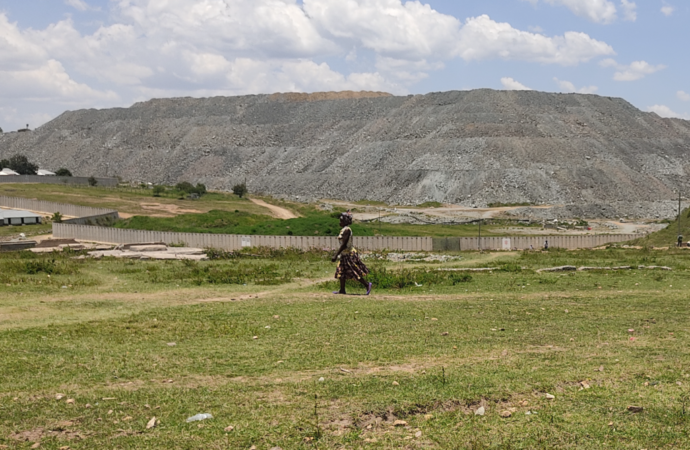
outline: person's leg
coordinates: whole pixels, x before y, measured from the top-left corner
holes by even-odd
[[[339,293],[342,294],[346,294],[346,281],[345,277],[341,277],[340,280],[340,289]]]
[[[364,277],[360,277],[359,280],[359,281],[367,291],[365,295],[369,295],[371,291],[372,287],[372,283],[368,282]]]

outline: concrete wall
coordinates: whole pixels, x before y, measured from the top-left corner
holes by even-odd
[[[278,248],[296,248],[305,249],[316,248],[332,250],[338,247],[337,237],[285,236],[249,236],[216,234],[182,233],[136,230],[122,229],[60,223],[53,223],[53,238],[67,238],[121,244],[144,242],[164,242],[168,244],[183,244],[190,247],[209,248],[214,248],[226,250],[236,250],[246,247],[257,247],[262,246]],[[354,237],[354,244],[357,249],[362,251],[377,250],[432,251],[432,238],[426,237]]]
[[[16,209],[22,209],[53,214],[51,213],[59,212],[63,215],[87,219],[87,218],[108,216],[118,220],[119,216],[117,211],[101,208],[97,208],[73,205],[32,199],[0,196],[0,206]]]
[[[529,249],[531,244],[535,250],[543,248],[547,239],[550,247],[555,248],[575,249],[582,248],[592,248],[611,243],[628,241],[639,237],[639,235],[627,234],[612,234],[610,235],[580,235],[558,236],[523,236],[501,237],[481,237],[481,250],[507,250],[515,248],[520,250]],[[433,238],[433,250],[438,251],[453,251],[476,250],[480,248],[479,237],[471,238]]]
[[[89,177],[65,177],[49,176],[27,175],[20,175],[16,176],[0,176],[0,183],[31,183],[54,184],[83,185],[88,185],[88,181]],[[98,183],[97,186],[110,187],[116,187],[120,181],[116,178],[95,177]]]

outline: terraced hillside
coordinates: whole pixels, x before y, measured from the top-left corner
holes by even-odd
[[[158,99],[136,104],[129,108],[67,112],[33,132],[0,134],[0,158],[22,152],[45,168],[68,167],[75,175],[120,176],[126,180],[171,184],[183,180],[205,183],[209,188],[226,190],[246,178],[250,191],[301,199],[332,198],[352,200],[366,199],[408,205],[431,201],[482,206],[492,202],[564,205],[561,210],[575,217],[668,217],[675,214],[672,200],[678,189],[690,191],[690,121],[667,119],[637,109],[623,99],[591,95],[509,91],[475,90],[400,97],[379,93],[278,94],[234,97]]]

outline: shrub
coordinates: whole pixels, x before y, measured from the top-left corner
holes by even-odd
[[[87,181],[88,181],[89,186],[95,187],[98,183],[97,179],[93,176],[90,176]]]
[[[15,171],[21,175],[35,175],[38,169],[38,165],[29,162],[27,157],[21,154],[17,154],[7,159],[0,160],[0,164],[1,168],[7,168],[11,169]]]
[[[233,193],[241,198],[248,193],[248,190],[246,186],[246,183],[242,182],[244,183],[234,185],[232,189]]]
[[[59,223],[60,223],[63,221],[63,217],[61,213],[59,212],[54,212],[51,218],[52,222]]]
[[[65,177],[72,177],[72,174],[68,169],[64,168],[60,168],[55,172],[56,176]]]
[[[206,186],[203,184],[199,183],[195,186],[189,182],[184,181],[179,183],[175,185],[175,189],[185,194],[196,194],[200,196],[204,195],[207,191]]]
[[[153,195],[154,197],[158,197],[165,192],[165,187],[163,186],[157,185],[153,187]]]

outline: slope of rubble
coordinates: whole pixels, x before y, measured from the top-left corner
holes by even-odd
[[[493,202],[558,205],[563,215],[575,217],[672,217],[678,189],[689,192],[690,121],[667,119],[637,109],[623,99],[581,94],[558,94],[527,91],[497,91],[482,89],[400,97],[379,93],[278,94],[231,97],[155,99],[124,108],[67,112],[32,132],[0,134],[0,158],[21,152],[47,169],[66,167],[78,175],[120,176],[123,180],[170,184],[185,180],[204,183],[211,189],[227,190],[246,179],[250,192],[302,200],[328,198],[354,201],[364,199],[407,205],[433,201],[481,207]],[[541,211],[525,208],[524,215],[537,214]]]

